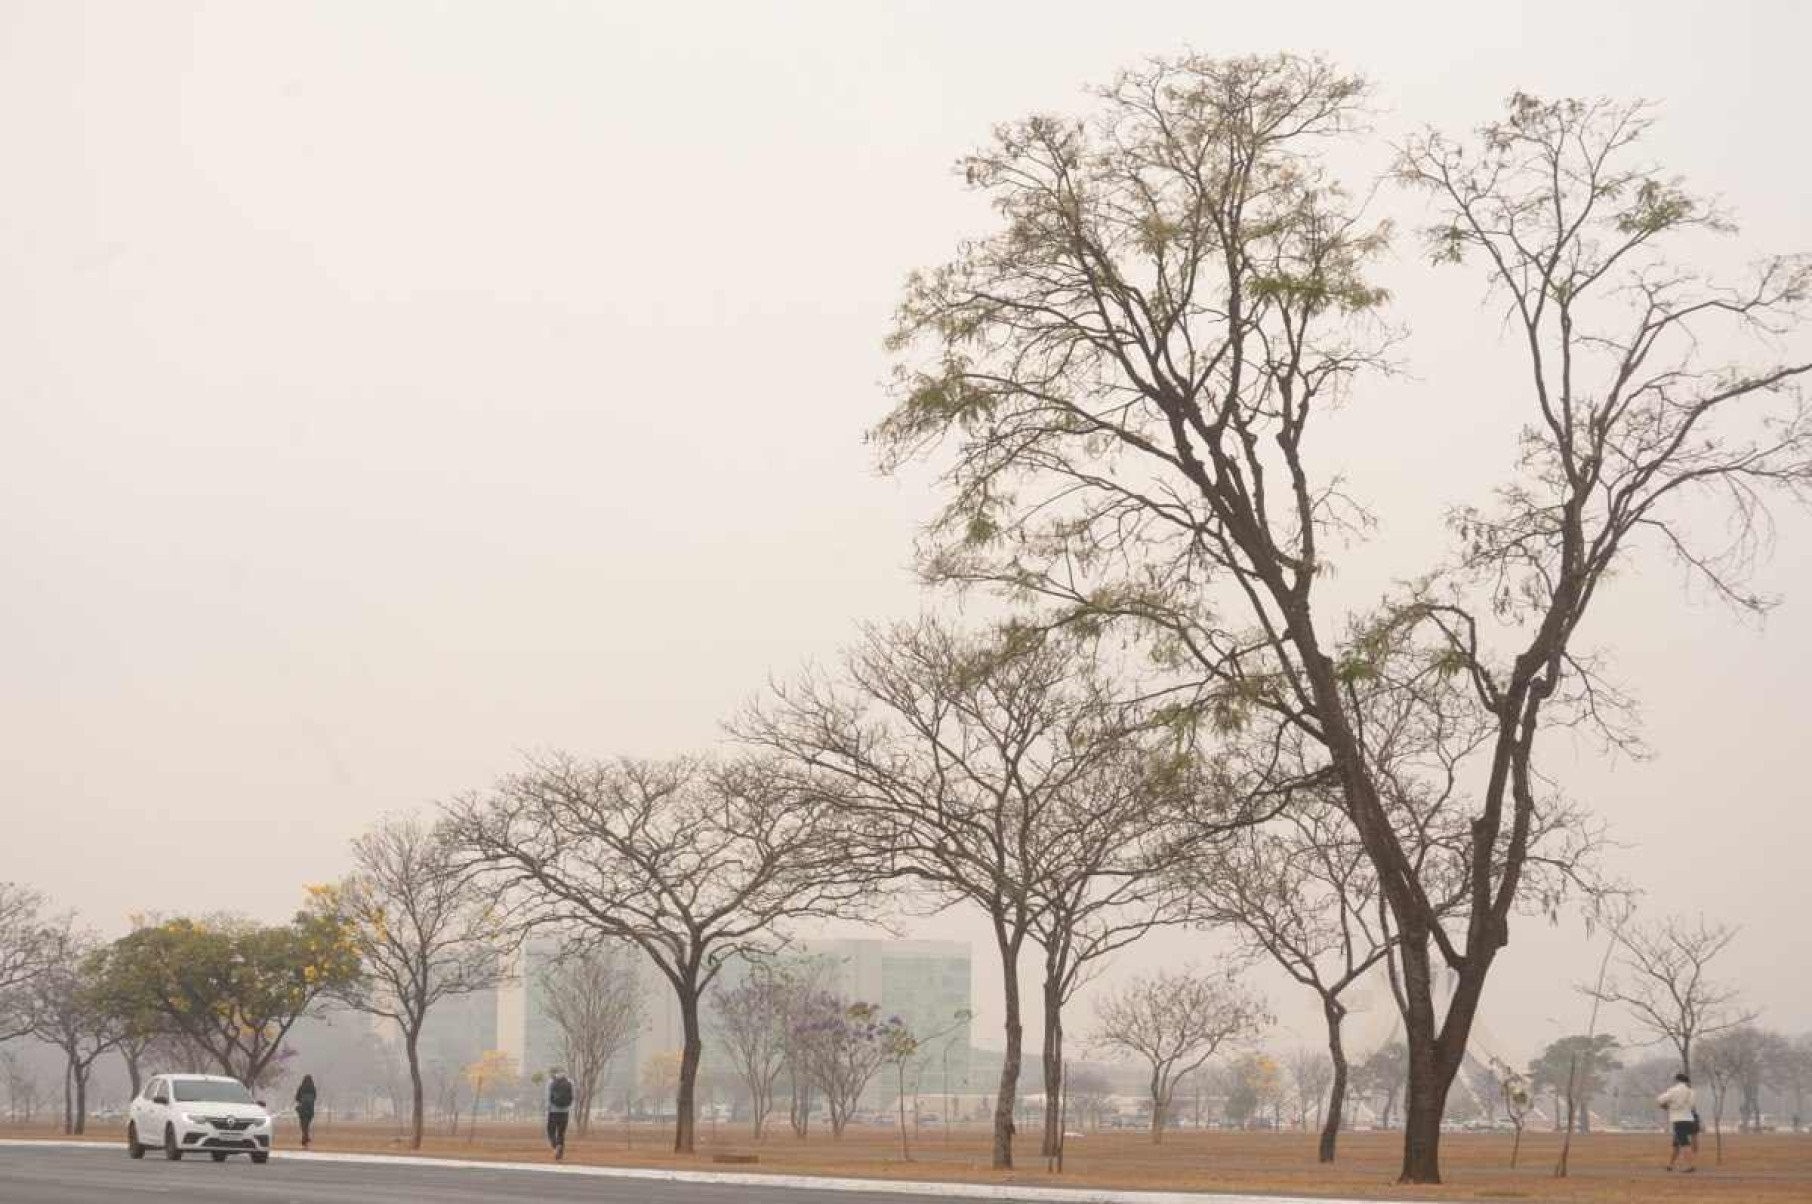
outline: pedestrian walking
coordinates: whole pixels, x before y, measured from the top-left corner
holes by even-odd
[[[1666,1170],[1672,1173],[1683,1149],[1685,1153],[1684,1173],[1696,1172],[1696,1138],[1699,1124],[1694,1092],[1688,1075],[1683,1072],[1675,1075],[1675,1082],[1657,1097],[1657,1106],[1665,1111],[1670,1125],[1671,1141],[1670,1155]]]
[[[547,1135],[557,1161],[563,1161],[567,1127],[574,1096],[573,1085],[561,1069],[554,1069],[551,1074],[547,1096]]]
[[[294,1101],[296,1115],[301,1137],[301,1145],[307,1149],[311,1143],[311,1128],[314,1117],[318,1091],[311,1074],[305,1074],[296,1090]]]

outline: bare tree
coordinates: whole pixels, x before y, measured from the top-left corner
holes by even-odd
[[[782,1060],[789,1083],[788,1123],[795,1136],[803,1140],[809,1135],[811,1119],[816,1107],[816,1085],[810,1072],[805,1048],[809,1035],[807,1020],[821,997],[827,994],[828,966],[824,959],[814,958],[794,962],[790,968],[794,981],[774,1001],[782,1010],[783,1041]]]
[[[1619,952],[1615,973],[1589,994],[1623,1007],[1637,1027],[1656,1041],[1665,1041],[1674,1046],[1682,1072],[1692,1074],[1694,1045],[1700,1039],[1750,1022],[1757,1014],[1741,1007],[1738,990],[1709,978],[1710,965],[1738,935],[1737,927],[1708,921],[1702,916],[1694,920],[1671,916],[1654,925],[1628,924],[1617,933]]]
[[[753,962],[745,979],[732,988],[714,988],[710,997],[716,1031],[750,1097],[752,1136],[761,1141],[773,1105],[775,1084],[788,1065],[793,1045],[793,1029],[800,1019],[804,1000],[818,990],[818,974],[810,961],[761,959]],[[804,1083],[797,1076],[794,1083],[796,1096]],[[801,1120],[795,1105],[793,1120]]]
[[[1773,1081],[1794,1099],[1790,1124],[1795,1133],[1801,1131],[1805,1115],[1805,1094],[1812,1089],[1812,1032],[1789,1039],[1780,1050],[1774,1067]]]
[[[64,1056],[64,1134],[79,1135],[85,1132],[89,1080],[95,1061],[118,1044],[122,1033],[121,1021],[105,1007],[95,987],[92,956],[98,947],[93,937],[66,926],[56,936],[53,967],[37,975],[30,984],[27,1008],[32,1035],[57,1049]]]
[[[1046,847],[1031,884],[1036,904],[1029,913],[1031,933],[1043,950],[1043,1032],[1044,1156],[1059,1156],[1062,1145],[1062,1110],[1051,1102],[1064,1099],[1064,1015],[1070,1001],[1107,958],[1157,927],[1185,923],[1195,914],[1195,899],[1175,888],[1175,873],[1226,836],[1254,824],[1272,800],[1268,791],[1240,791],[1223,775],[1200,774],[1191,755],[1164,744],[1175,737],[1161,726],[1158,742],[1136,728],[1137,719],[1128,715],[1122,728],[1101,732],[1098,762],[1054,795],[1039,824]]]
[[[339,885],[314,889],[313,907],[341,922],[361,962],[361,976],[335,994],[352,1008],[394,1022],[402,1037],[411,1087],[410,1147],[419,1148],[423,1139],[425,1098],[419,1044],[430,1011],[442,1001],[496,986],[500,980],[506,931],[494,902],[486,898],[470,871],[461,864],[443,829],[413,817],[399,816],[385,819],[352,842],[354,871]]]
[[[611,1063],[632,1041],[644,1015],[644,1000],[631,949],[590,944],[564,951],[541,972],[539,984],[545,1013],[554,1027],[560,1059],[573,1081],[577,1133],[587,1134],[593,1106]]]
[[[32,1029],[29,989],[35,979],[57,965],[61,929],[44,911],[44,898],[39,892],[8,882],[0,882],[0,1042],[25,1035]]]
[[[1152,1106],[1152,1140],[1160,1143],[1177,1084],[1223,1048],[1256,1035],[1271,1020],[1262,1003],[1229,978],[1184,971],[1137,977],[1098,1003],[1093,1044],[1137,1057],[1147,1065]]]
[[[952,438],[947,505],[931,533],[925,568],[934,580],[991,583],[1073,621],[1135,620],[1180,669],[1199,675],[1204,703],[1231,721],[1284,723],[1319,748],[1377,876],[1399,936],[1410,1079],[1402,1181],[1438,1183],[1440,1122],[1494,960],[1507,941],[1543,799],[1535,756],[1542,731],[1590,718],[1620,736],[1618,697],[1573,645],[1593,599],[1644,538],[1674,553],[1724,598],[1753,608],[1742,574],[1772,488],[1801,489],[1808,478],[1807,423],[1793,384],[1812,363],[1728,366],[1707,361],[1724,336],[1796,323],[1809,292],[1806,263],[1775,259],[1743,288],[1718,289],[1660,259],[1670,236],[1724,228],[1718,214],[1633,158],[1648,122],[1640,106],[1516,98],[1470,149],[1431,132],[1410,141],[1397,174],[1440,208],[1430,242],[1439,260],[1480,259],[1529,363],[1529,418],[1494,506],[1456,512],[1457,556],[1372,614],[1338,613],[1325,588],[1337,546],[1364,531],[1368,516],[1325,472],[1316,419],[1386,356],[1393,334],[1376,320],[1387,296],[1368,277],[1387,235],[1349,203],[1324,166],[1321,148],[1358,132],[1364,84],[1322,62],[1285,56],[1220,61],[1193,56],[1131,69],[1099,93],[1099,108],[1080,122],[1042,116],[1000,126],[992,144],[964,160],[966,180],[995,203],[1000,225],[909,285],[893,343],[901,356],[899,402],[876,432],[889,467]],[[1428,677],[1461,681],[1492,732],[1478,751],[1478,791],[1465,800],[1464,905],[1448,911],[1400,836],[1350,684],[1364,677],[1381,645],[1415,651]],[[1686,530],[1689,498],[1729,506],[1742,536],[1729,555],[1699,547]],[[1437,1003],[1436,958],[1453,977],[1444,1013]]]
[[[1299,1124],[1306,1129],[1311,1123],[1310,1116],[1313,1111],[1313,1123],[1319,1126],[1322,1122],[1324,1102],[1329,1099],[1329,1090],[1335,1078],[1335,1070],[1324,1049],[1299,1047],[1289,1055],[1288,1064],[1292,1083],[1296,1092]]]
[[[1742,1073],[1744,1052],[1740,1047],[1725,1043],[1725,1038],[1741,1030],[1735,1029],[1705,1039],[1698,1051],[1700,1081],[1708,1081],[1711,1088],[1715,1159],[1721,1166],[1723,1153],[1722,1140],[1722,1119],[1731,1089],[1738,1084]]]
[[[1067,1072],[1065,1083],[1065,1097],[1072,1115],[1095,1131],[1099,1131],[1108,1100],[1113,1092],[1112,1083],[1101,1070],[1090,1067],[1074,1067]]]
[[[1711,1081],[1714,1094],[1714,1129],[1718,1162],[1722,1160],[1722,1120],[1727,1093],[1734,1088],[1739,1096],[1739,1130],[1761,1131],[1761,1092],[1772,1073],[1791,1054],[1788,1042],[1778,1034],[1744,1023],[1706,1038],[1697,1048],[1701,1073]]]
[[[522,907],[522,920],[629,942],[648,955],[675,992],[684,1031],[676,1099],[675,1152],[693,1152],[696,1128],[695,1090],[702,1047],[700,1003],[727,958],[771,939],[777,924],[807,916],[847,915],[857,898],[837,816],[826,802],[793,788],[775,767],[751,762],[712,767],[696,760],[594,762],[554,755],[503,781],[486,797],[465,798],[448,808],[458,841]]]
[[[1325,1025],[1331,1091],[1317,1149],[1320,1162],[1334,1162],[1350,1072],[1342,1028],[1348,1009],[1341,996],[1385,958],[1392,939],[1380,913],[1380,899],[1368,858],[1337,809],[1311,798],[1273,821],[1214,848],[1189,876],[1189,888],[1197,897],[1200,916],[1207,923],[1232,929],[1246,946],[1271,958],[1295,981],[1316,992]]]
[[[30,1123],[35,1117],[41,1089],[36,1074],[30,1065],[13,1050],[0,1051],[0,1081],[4,1081],[7,1093],[9,1119],[15,1123]]]
[[[1187,750],[1169,755],[1140,748],[1137,728],[1072,642],[1019,627],[966,636],[932,619],[876,630],[844,658],[840,676],[812,674],[775,690],[734,725],[738,736],[787,757],[849,820],[852,854],[878,878],[904,879],[932,891],[939,905],[967,902],[988,917],[1002,969],[1006,1053],[995,1100],[993,1164],[1009,1168],[1024,1037],[1019,965],[1028,937],[1047,946],[1047,1085],[1060,1087],[1061,1008],[1092,962],[1173,914],[1151,873],[1169,857],[1164,809],[1174,816],[1204,778]],[[1203,798],[1204,820],[1214,804]]]

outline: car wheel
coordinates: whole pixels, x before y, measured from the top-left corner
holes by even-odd
[[[270,1157],[268,1152],[258,1151],[260,1152],[251,1152],[249,1156],[252,1163],[261,1165],[266,1163]]]
[[[163,1147],[165,1159],[171,1161],[180,1161],[184,1153],[177,1143],[175,1133],[172,1125],[166,1124]]]
[[[135,1123],[129,1122],[126,1134],[126,1141],[129,1157],[133,1159],[143,1159],[145,1152],[145,1147],[138,1141]]]
[[[214,1162],[219,1163],[226,1161],[228,1154],[222,1151],[211,1151],[211,1157]]]

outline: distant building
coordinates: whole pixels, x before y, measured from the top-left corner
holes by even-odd
[[[885,1016],[898,1016],[924,1044],[910,1071],[917,1090],[929,1094],[964,1091],[969,1082],[971,1021],[956,1016],[971,1008],[971,952],[967,943],[876,939],[803,941],[790,947],[784,957],[816,960],[823,965],[827,989],[846,999],[877,1004]],[[545,1009],[539,980],[559,947],[552,941],[529,942],[514,957],[508,981],[495,993],[496,1047],[512,1055],[525,1077],[545,1072],[558,1062],[558,1037]],[[644,1020],[630,1047],[612,1064],[603,1087],[607,1107],[636,1092],[642,1067],[653,1057],[683,1048],[683,1026],[672,987],[647,957],[632,950],[642,980]],[[717,1061],[713,1047],[709,1000],[702,1009],[707,1070]],[[718,983],[731,986],[747,974],[747,963],[738,959],[723,968]],[[870,1095],[891,1097],[891,1088],[877,1082]]]
[[[898,1016],[923,1045],[910,1071],[917,1082],[917,1090],[926,1094],[963,1093],[970,1085],[972,1020],[958,1017],[958,1012],[972,1011],[971,946],[961,942],[873,939],[802,941],[798,947],[802,955],[822,959],[828,966],[834,992],[850,1000],[878,1004],[884,1017]]]
[[[536,941],[523,944],[509,959],[505,981],[496,993],[496,1048],[508,1054],[525,1077],[551,1069],[554,1056],[554,1036],[551,1023],[545,1011],[540,980],[557,948],[554,942]]]

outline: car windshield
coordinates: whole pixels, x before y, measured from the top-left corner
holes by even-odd
[[[172,1082],[174,1100],[186,1102],[212,1102],[246,1104],[255,1102],[250,1093],[239,1082],[229,1080],[177,1079]]]

